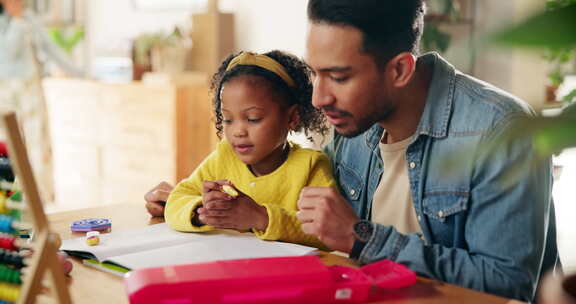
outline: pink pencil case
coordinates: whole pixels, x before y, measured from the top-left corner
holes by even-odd
[[[386,289],[394,289],[411,285],[416,282],[416,274],[404,266],[388,260],[384,260],[358,268],[343,266],[325,266],[317,256],[266,258],[233,260],[161,267],[136,270],[127,274],[124,280],[126,290],[131,303],[154,303],[173,304],[196,303],[362,303],[369,299],[370,289],[374,286]]]

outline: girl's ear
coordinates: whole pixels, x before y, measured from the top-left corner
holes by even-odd
[[[291,131],[295,131],[300,122],[300,118],[299,107],[298,105],[292,105],[288,110],[288,118],[289,118],[288,122],[289,130]]]

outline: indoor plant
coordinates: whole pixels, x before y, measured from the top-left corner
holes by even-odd
[[[186,55],[190,44],[177,27],[168,35],[162,32],[152,33],[145,33],[138,36],[134,39],[133,46],[133,57],[134,71],[133,80],[140,80],[144,72],[153,71],[180,72],[184,70],[186,61]]]
[[[547,101],[559,101],[556,95],[559,86],[562,84],[567,73],[567,64],[573,60],[576,54],[576,48],[573,46],[566,46],[562,47],[548,47],[545,53],[544,58],[550,63],[551,67],[548,77],[550,83],[546,90]],[[572,4],[576,4],[576,0],[550,0],[546,2],[546,10],[551,11],[558,10],[566,7]],[[576,94],[576,89],[564,97],[562,101],[571,102]]]
[[[459,21],[461,18],[461,12],[459,2],[456,0],[434,0],[429,2],[428,7],[428,11],[426,15],[426,23],[422,38],[422,48],[427,51],[435,50],[442,53],[447,51],[451,43],[452,38],[450,33],[441,29],[440,24],[450,23]]]
[[[49,29],[49,34],[52,40],[61,48],[69,54],[71,54],[76,45],[81,42],[85,35],[85,31],[83,27],[78,26],[69,28],[61,27],[53,27]]]

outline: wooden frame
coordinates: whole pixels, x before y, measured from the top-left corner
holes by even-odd
[[[28,204],[28,209],[31,213],[36,240],[34,241],[32,246],[34,254],[30,260],[28,266],[30,270],[24,278],[19,298],[17,303],[34,303],[41,289],[41,284],[45,273],[49,271],[52,282],[52,294],[56,296],[58,303],[67,304],[71,303],[70,295],[66,284],[62,266],[57,256],[58,245],[57,244],[57,236],[50,232],[49,224],[43,209],[42,200],[36,183],[16,117],[14,113],[3,114],[3,121],[7,132],[8,148],[15,175],[19,178]]]

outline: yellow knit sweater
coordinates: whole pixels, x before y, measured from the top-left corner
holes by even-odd
[[[266,207],[269,219],[269,223],[266,231],[253,230],[256,236],[265,240],[276,240],[307,245],[323,249],[328,249],[317,238],[303,233],[301,229],[301,224],[296,217],[297,203],[301,189],[308,186],[325,187],[338,187],[333,177],[328,157],[321,152],[302,148],[295,144],[290,143],[290,150],[287,160],[272,173],[257,177],[252,174],[246,164],[239,160],[228,142],[224,139],[218,145],[216,150],[210,154],[188,178],[180,182],[170,194],[165,210],[165,218],[170,227],[178,231],[193,232],[200,232],[214,230],[213,226],[194,226],[191,221],[197,208],[202,202],[202,181],[211,181],[223,179],[229,180],[241,191],[250,197],[257,203]]]

